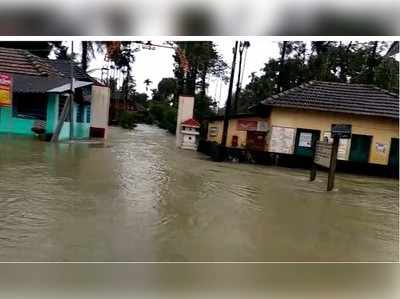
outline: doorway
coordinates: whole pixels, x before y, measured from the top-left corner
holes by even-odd
[[[259,151],[263,151],[265,150],[266,140],[266,132],[256,131],[247,131],[246,144],[247,149],[252,150]]]
[[[313,155],[313,145],[320,137],[320,131],[318,130],[314,130],[298,128],[297,131],[295,143],[295,155],[299,156],[308,157],[312,157]]]
[[[372,137],[373,136],[352,134],[351,141],[350,153],[349,157],[349,161],[360,163],[368,163],[369,161],[370,150],[371,146]]]
[[[399,139],[397,138],[392,138],[391,141],[391,143],[389,155],[389,160],[388,165],[390,169],[390,170],[394,176],[399,176]]]

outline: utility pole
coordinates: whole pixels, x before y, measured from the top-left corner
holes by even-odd
[[[73,41],[71,41],[71,48],[70,65],[71,83],[70,90],[71,88],[70,97],[69,113],[70,115],[70,124],[69,139],[72,140],[73,138],[74,120],[73,116],[73,112],[74,88],[74,74],[73,55]]]
[[[250,42],[246,41],[239,43],[239,61],[238,76],[236,88],[234,104],[234,113],[237,113],[238,103],[240,95],[242,79],[242,73],[243,71],[244,73],[244,67],[242,71],[242,56],[245,49],[247,54],[247,49],[250,45]]]
[[[232,92],[233,84],[235,73],[235,69],[237,53],[238,45],[238,41],[236,41],[233,50],[233,59],[231,71],[230,81],[229,86],[228,95],[225,108],[224,122],[223,126],[222,143],[221,141],[222,150],[224,151],[226,146],[227,138],[227,133],[229,124],[229,120],[231,107]]]

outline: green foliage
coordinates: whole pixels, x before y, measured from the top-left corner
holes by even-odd
[[[151,120],[159,126],[160,128],[168,130],[170,133],[175,134],[177,119],[177,109],[174,107],[168,104],[160,102],[154,102],[150,104],[148,119]]]
[[[281,59],[270,59],[265,65],[260,76],[256,76],[253,72],[250,83],[241,91],[238,112],[245,112],[249,106],[256,104],[271,95],[294,87],[311,80],[373,84],[388,91],[399,92],[399,62],[393,58],[384,56],[388,47],[386,42],[371,42],[367,43],[327,41],[316,41],[311,43],[311,48],[308,53],[304,42],[289,42],[281,43]]]
[[[183,71],[180,67],[180,58],[178,55],[174,55],[175,63],[174,74],[177,81],[177,86],[178,94],[187,94],[194,95],[197,88],[200,88],[200,93],[205,94],[205,90],[207,86],[206,78],[208,74],[227,80],[226,70],[228,69],[227,65],[217,51],[214,43],[210,41],[181,41],[179,42],[175,42],[185,55],[189,64],[189,69],[187,75],[186,84],[185,85]],[[186,90],[182,90],[186,85]]]
[[[1,42],[0,43],[0,47],[10,48],[21,49],[27,50],[33,54],[40,57],[47,58],[52,48],[53,43],[60,43],[62,42],[58,42],[36,41],[3,41]]]
[[[156,101],[170,103],[171,103],[176,106],[177,104],[177,80],[174,78],[164,78],[158,83],[158,87],[155,91],[154,89],[153,100]]]
[[[125,112],[121,112],[119,119],[119,123],[122,128],[128,129],[132,129],[136,127],[138,121],[138,117],[137,113],[133,112],[129,112],[123,111]]]

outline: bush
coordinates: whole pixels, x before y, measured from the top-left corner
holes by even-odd
[[[150,119],[152,119],[160,128],[168,130],[170,133],[175,134],[176,129],[177,115],[177,109],[165,103],[155,103],[150,106]]]
[[[135,112],[123,112],[120,114],[119,121],[119,125],[123,128],[128,129],[132,129],[136,127],[137,126],[138,118],[138,117]]]

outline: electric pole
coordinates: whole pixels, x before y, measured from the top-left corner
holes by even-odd
[[[231,107],[232,92],[235,73],[235,69],[236,61],[238,46],[238,41],[236,41],[233,50],[233,59],[231,71],[227,101],[226,102],[224,119],[223,130],[221,146],[223,151],[225,150],[227,139],[227,133],[229,124],[229,120]]]

